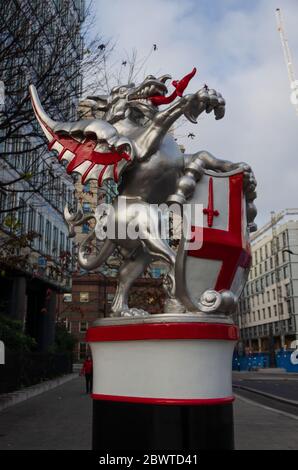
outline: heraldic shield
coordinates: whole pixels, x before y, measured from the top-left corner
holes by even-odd
[[[200,247],[196,249],[186,249],[185,241],[181,240],[177,256],[176,275],[178,296],[190,311],[230,313],[235,309],[237,301],[246,283],[251,262],[251,255],[249,235],[246,213],[246,201],[243,189],[243,172],[239,170],[223,173],[210,171],[205,171],[193,194],[192,198],[188,201],[191,205],[198,204],[203,204],[201,221],[194,220],[193,214],[191,218],[192,235],[190,240],[196,238],[201,240]]]

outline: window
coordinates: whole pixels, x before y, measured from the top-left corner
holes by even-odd
[[[35,231],[36,217],[36,211],[31,207],[29,208],[28,221],[28,232],[33,232]]]
[[[56,226],[54,226],[53,229],[53,252],[55,256],[57,256],[58,248],[58,230]]]
[[[272,291],[273,296],[273,300],[276,300],[276,291],[274,288]]]
[[[84,360],[86,358],[87,352],[87,343],[80,342],[79,345],[79,360]]]
[[[63,301],[66,302],[72,302],[72,294],[70,293],[65,293],[63,296]]]
[[[267,294],[267,300],[269,303],[270,299],[270,291],[268,291]]]
[[[274,316],[277,316],[277,306],[275,305],[273,306],[274,312]]]
[[[48,254],[49,253],[51,252],[51,224],[47,219],[46,224],[45,241],[45,248]]]
[[[82,332],[86,332],[88,327],[88,322],[86,321],[80,321],[79,326],[79,331]]]
[[[60,233],[60,253],[65,251],[65,235],[61,230]]]
[[[66,329],[70,334],[71,332],[71,321],[67,318],[65,318],[64,323]]]
[[[80,301],[81,303],[85,303],[89,302],[89,292],[80,292]]]
[[[89,233],[90,229],[89,225],[88,223],[84,223],[82,226],[82,233],[86,233],[85,234]]]
[[[41,214],[39,214],[38,217],[38,231],[39,235],[38,244],[38,248],[41,252],[43,249],[44,229],[44,216]]]
[[[283,242],[283,247],[286,247],[287,245],[287,234],[285,230],[282,234]]]
[[[286,294],[288,297],[291,295],[291,286],[290,284],[286,284],[285,286]]]
[[[19,203],[20,208],[18,213],[19,217],[20,229],[21,233],[25,233],[26,231],[26,218],[27,220],[26,213],[26,202],[24,199],[20,198]]]
[[[90,192],[90,183],[91,182],[87,183],[83,186],[83,192],[86,193]]]
[[[155,267],[151,269],[152,277],[154,278],[158,278],[160,277],[162,272],[161,268]]]
[[[88,213],[91,212],[91,207],[89,202],[83,202],[82,208],[84,213]]]
[[[292,313],[291,300],[287,300],[287,309],[289,314],[291,314]]]
[[[285,266],[283,269],[284,279],[288,278],[288,266]]]
[[[271,307],[269,306],[268,309],[268,313],[270,319],[271,317]]]

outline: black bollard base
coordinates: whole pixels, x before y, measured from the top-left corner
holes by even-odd
[[[155,315],[149,318],[135,319],[108,319],[100,320],[98,325],[89,329],[86,336],[92,351],[94,365],[93,406],[93,449],[101,452],[112,451],[176,451],[218,449],[232,450],[234,446],[233,431],[233,403],[231,374],[232,354],[239,330],[228,321],[218,323],[208,317],[208,322],[200,316],[191,314],[183,315]]]
[[[93,407],[93,449],[101,452],[108,451],[133,450],[137,452],[145,451],[162,451],[166,450],[177,451],[182,451],[234,449],[233,424],[233,404],[203,405],[163,405],[127,403],[108,401],[94,400]]]

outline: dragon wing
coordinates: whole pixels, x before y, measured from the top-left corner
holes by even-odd
[[[66,170],[68,174],[79,173],[82,178],[82,185],[91,180],[97,180],[100,187],[105,180],[112,179],[117,183],[121,175],[127,167],[133,161],[134,155],[132,143],[128,138],[119,135],[115,127],[103,120],[98,119],[90,120],[82,120],[75,122],[56,122],[49,117],[44,110],[41,104],[35,87],[30,84],[30,92],[33,108],[37,119],[43,131],[49,142],[48,146],[49,150],[56,150],[58,153],[58,158],[59,162],[67,161]]]

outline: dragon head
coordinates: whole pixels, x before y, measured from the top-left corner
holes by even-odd
[[[112,124],[122,119],[128,115],[139,120],[143,117],[151,119],[158,110],[158,106],[154,102],[154,98],[165,96],[168,91],[166,84],[167,80],[171,79],[171,75],[164,75],[158,78],[152,75],[148,75],[138,87],[133,83],[114,87],[111,91],[109,95],[88,96],[86,100],[80,102],[81,110],[93,108],[94,117],[104,117],[104,119]]]

